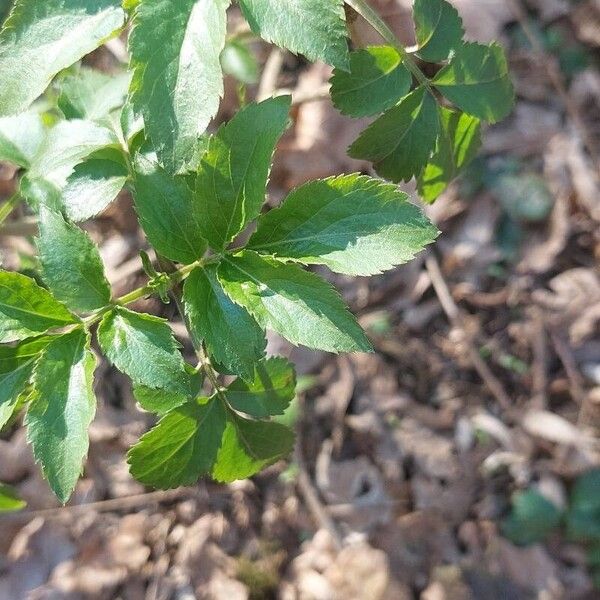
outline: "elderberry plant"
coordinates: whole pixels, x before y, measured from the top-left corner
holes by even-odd
[[[273,153],[289,122],[291,97],[281,96],[246,105],[213,135],[205,134],[223,95],[223,56],[237,52],[250,56],[243,40],[227,35],[227,0],[15,0],[0,33],[0,158],[20,168],[19,192],[0,208],[0,223],[23,200],[38,218],[39,277],[0,270],[0,428],[22,413],[34,454],[58,499],[66,503],[74,488],[88,450],[88,428],[95,415],[94,374],[98,360],[91,346],[94,335],[104,356],[131,379],[138,404],[159,416],[157,425],[128,452],[131,473],[142,483],[161,488],[192,484],[206,474],[222,482],[248,477],[289,454],[295,440],[292,431],[273,418],[285,412],[296,393],[294,368],[284,357],[265,358],[265,330],[271,329],[295,344],[330,352],[370,352],[372,345],[333,287],[305,267],[322,264],[335,273],[364,276],[378,274],[410,260],[436,238],[438,231],[395,183],[415,177],[423,200],[433,202],[479,150],[481,121],[496,122],[509,114],[514,99],[505,56],[499,46],[463,42],[463,26],[457,11],[446,0],[414,0],[416,47],[407,51],[365,0],[238,0],[241,11],[254,35],[290,51],[335,67],[330,89],[334,105],[348,117],[377,117],[350,147],[350,156],[371,161],[381,179],[353,173],[311,182],[292,191],[277,210],[262,211]],[[143,255],[148,284],[120,298],[114,298],[97,248],[79,224],[102,212],[125,187],[131,191],[141,227],[157,255],[160,271]],[[166,320],[128,309],[134,301],[152,295],[175,298],[196,350],[198,364],[187,364]],[[74,64],[106,41],[128,31],[129,68],[124,75],[109,75]],[[385,45],[350,50],[349,21],[363,17],[382,35]],[[21,506],[2,486],[0,508]],[[250,237],[239,235],[255,224]]]

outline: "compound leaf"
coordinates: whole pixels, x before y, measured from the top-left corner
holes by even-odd
[[[333,352],[344,352],[371,351],[372,347],[365,334],[348,310],[334,288],[316,275],[305,271],[297,265],[283,263],[246,250],[238,255],[225,257],[218,270],[219,279],[225,291],[233,301],[246,308],[262,327],[272,329],[293,343]]]
[[[39,237],[37,241],[42,271],[42,277],[56,298],[73,310],[87,312],[103,308],[110,303],[111,296],[111,288],[105,276],[102,262],[98,249],[86,232],[66,221],[62,215],[42,206],[39,217]]]
[[[47,88],[52,78],[58,73],[98,47],[124,24],[125,14],[119,0],[17,0],[0,33],[0,116],[22,112]]]
[[[227,413],[227,423],[222,441],[212,473],[213,478],[220,482],[229,482],[250,477],[270,465],[285,457],[292,451],[294,444],[294,433],[287,427],[275,422],[255,421],[246,419],[232,412]]]
[[[347,69],[349,64],[348,57],[347,33],[343,0],[279,0],[275,6],[271,0],[240,0],[242,11],[252,30],[262,38],[294,53],[302,54],[312,61],[320,60],[336,67]]]
[[[202,236],[192,192],[183,177],[170,175],[156,163],[143,155],[138,155],[135,162],[135,185],[134,200],[140,222],[150,242],[160,255],[185,264],[192,263],[203,255],[208,245]]]
[[[369,160],[375,164],[375,169],[379,175],[395,182],[408,181],[419,174],[425,166],[435,145],[439,127],[436,100],[423,86],[408,95],[396,106],[390,109],[368,127],[350,147],[349,153],[352,158]]]
[[[193,160],[197,139],[202,134],[217,111],[223,91],[223,79],[220,60],[226,37],[226,11],[230,0],[145,0],[137,5],[134,15],[134,25],[129,42],[133,75],[131,87],[131,101],[136,111],[143,115],[148,135],[152,141],[160,159],[169,171],[179,171]]]
[[[77,318],[72,314],[45,289],[39,286],[33,279],[17,273],[12,272],[0,271],[0,343],[6,343],[24,339],[44,333],[50,329],[62,327],[79,322]]]
[[[296,378],[293,366],[287,359],[279,357],[259,361],[255,368],[253,381],[236,380],[230,385],[226,392],[227,399],[231,406],[236,410],[257,418],[262,418],[283,414],[295,397]]]
[[[408,202],[408,196],[393,185],[368,177],[354,174],[313,181],[293,191],[278,209],[272,210],[259,219],[257,231],[250,240],[247,247],[262,253],[271,254],[283,260],[291,260],[307,264],[325,264],[333,271],[353,275],[370,275],[382,272],[410,260],[437,236],[437,231],[419,209]]]
[[[0,484],[0,513],[4,513],[13,512],[21,510],[27,506],[26,502],[21,499],[13,488],[4,484]]]
[[[425,61],[434,63],[444,61],[449,57],[450,53],[461,45],[464,32],[462,21],[457,10],[446,0],[414,0],[414,16],[419,57]]]
[[[15,116],[0,118],[0,161],[7,161],[24,168],[29,168],[32,160],[36,154],[46,134],[46,130],[43,123],[41,115],[33,112],[26,112]]]
[[[116,307],[105,315],[98,329],[98,339],[103,352],[115,367],[130,377],[135,385],[186,392],[187,375],[183,359],[168,323],[163,319],[146,314],[137,313],[122,307]]]
[[[418,179],[418,185],[419,193],[423,200],[430,203],[436,200],[449,184],[475,157],[481,145],[481,125],[479,119],[461,112],[440,108],[440,131],[435,151]]]
[[[132,447],[128,454],[131,474],[139,481],[147,485],[164,489],[194,484],[204,474],[210,472],[215,461],[221,443],[226,422],[225,410],[221,401],[216,398],[208,399],[202,398],[187,403],[166,414],[154,428],[140,439],[139,443]]]
[[[50,342],[37,362],[33,379],[34,390],[25,421],[35,457],[40,463],[51,488],[63,504],[68,500],[82,471],[82,464],[89,447],[88,428],[95,414],[96,402],[93,390],[93,376],[97,361],[89,348],[90,338],[82,329],[77,329]]]
[[[31,378],[37,359],[50,340],[47,336],[33,340],[24,341],[15,346],[0,346],[0,431],[12,416],[20,395],[26,388]]]
[[[185,282],[183,298],[186,313],[191,329],[198,340],[203,340],[210,355],[228,370],[245,378],[253,378],[255,365],[264,355],[266,344],[265,334],[263,330],[245,308],[234,303],[224,292],[217,278],[215,265],[200,269],[196,269]]]
[[[210,139],[208,150],[202,159],[196,181],[196,200],[202,233],[214,250],[222,250],[247,224],[258,216],[265,199],[265,195],[274,149],[287,124],[291,98],[287,95],[247,106],[241,110]]]
[[[444,96],[464,112],[494,124],[503,119],[511,112],[514,102],[514,89],[509,74],[507,61],[503,48],[498,44],[483,45],[476,43],[464,43],[456,52],[450,63],[437,73],[432,83]]]
[[[343,114],[358,118],[378,114],[388,109],[409,92],[412,80],[412,76],[403,64],[400,54],[395,48],[388,46],[375,46],[354,51],[350,55],[350,71],[335,68],[331,82],[331,96],[334,104]]]

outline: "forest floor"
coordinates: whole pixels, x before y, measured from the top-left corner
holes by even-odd
[[[99,413],[92,427],[90,457],[70,506],[59,509],[33,460],[22,429],[16,427],[0,437],[0,481],[13,484],[29,503],[26,512],[0,517],[0,599],[254,600],[448,600],[597,599],[585,546],[556,528],[543,541],[521,547],[513,542],[549,517],[545,511],[566,509],[576,478],[600,465],[600,270],[600,2],[596,0],[455,0],[472,40],[499,39],[507,49],[519,100],[511,118],[485,132],[481,157],[428,212],[442,233],[437,244],[410,264],[374,279],[333,278],[375,343],[376,353],[337,357],[293,348],[279,338],[270,338],[270,352],[291,356],[300,372],[298,399],[288,417],[299,433],[295,457],[250,480],[223,487],[209,482],[170,492],[151,492],[130,478],[124,456],[127,449],[152,423],[151,416],[137,409],[128,381],[105,364],[100,367]],[[327,100],[311,100],[294,107],[294,124],[279,147],[270,186],[270,200],[274,205],[292,188],[308,179],[370,168],[346,157],[345,149],[367,123],[341,117]],[[143,283],[138,254],[144,245],[129,198],[125,195],[89,227],[99,244],[117,294]],[[271,67],[249,97],[288,87],[305,98],[320,94],[331,71],[257,44],[256,51]],[[410,0],[379,0],[375,3],[402,39],[411,45]],[[15,265],[32,251],[31,240],[1,236],[0,248],[5,266]],[[512,498],[526,490],[547,501],[535,514],[510,522]],[[15,186],[14,169],[0,164],[0,196],[8,196]],[[238,98],[230,81],[219,119],[231,117]],[[137,308],[175,318],[172,308],[150,298]],[[108,68],[114,57],[102,49],[90,59]],[[355,33],[366,44],[380,41],[358,24]],[[174,327],[183,345],[190,348],[182,327]]]

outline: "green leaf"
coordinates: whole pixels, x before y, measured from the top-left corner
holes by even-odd
[[[343,0],[283,0],[279,0],[275,6],[271,0],[239,0],[242,11],[252,30],[266,41],[271,42],[294,53],[302,54],[311,61],[319,60],[339,68],[347,69],[349,64],[348,56],[347,33]]]
[[[130,83],[130,73],[120,73],[116,75],[108,75],[97,70],[83,67],[76,73],[67,75],[58,82],[58,106],[67,119],[85,119],[104,122],[113,110],[120,108],[124,103]]]
[[[444,61],[449,57],[450,53],[461,45],[464,32],[462,21],[457,10],[446,0],[414,0],[414,16],[419,57],[425,61],[434,63]]]
[[[407,96],[396,106],[390,109],[368,127],[350,147],[349,155],[354,158],[372,161],[378,174],[395,182],[408,181],[419,174],[425,166],[435,146],[439,125],[437,113],[437,104],[433,96],[421,86]]]
[[[256,364],[253,381],[238,379],[231,384],[226,392],[227,399],[231,406],[236,410],[257,418],[262,418],[284,414],[295,396],[296,378],[293,366],[289,361],[281,357],[277,357],[261,361]]]
[[[481,127],[479,119],[460,112],[440,108],[440,116],[441,124],[436,149],[418,180],[419,194],[425,202],[432,202],[437,199],[450,183],[476,156],[481,144]]]
[[[124,24],[125,15],[118,0],[65,0],[17,0],[0,33],[0,116],[24,111],[48,86],[52,78],[58,73],[98,47]]]
[[[253,378],[255,365],[264,355],[266,340],[263,330],[244,308],[232,302],[223,290],[216,276],[216,267],[212,265],[202,269],[196,269],[185,282],[183,298],[186,313],[191,329],[197,340],[203,340],[210,355],[228,370],[245,378]]]
[[[225,257],[219,268],[218,275],[224,290],[234,302],[246,308],[262,327],[272,329],[293,343],[332,352],[368,352],[373,349],[366,336],[346,307],[336,290],[327,282],[295,265],[282,263],[249,251],[237,255]]]
[[[559,525],[562,518],[562,513],[556,506],[534,489],[516,493],[513,499],[513,508],[511,514],[502,523],[503,534],[514,543],[520,545],[527,545],[543,540],[553,529]]]
[[[66,186],[62,192],[62,201],[67,217],[76,222],[82,222],[94,217],[106,209],[111,202],[115,200],[127,182],[128,176],[128,169],[119,150],[112,148],[108,148],[93,154],[75,167],[67,180]]]
[[[393,185],[368,177],[354,174],[313,181],[293,191],[278,209],[272,210],[259,219],[257,232],[251,237],[247,247],[262,253],[271,254],[283,260],[291,260],[307,264],[322,264],[337,272],[353,275],[370,275],[382,272],[410,260],[437,236],[437,231],[419,209],[408,202],[408,196]]]
[[[134,25],[129,41],[133,78],[130,91],[132,103],[136,111],[144,116],[146,130],[155,147],[159,157],[169,171],[179,170],[193,160],[197,138],[202,134],[217,111],[223,88],[220,54],[225,44],[226,32],[226,11],[230,0],[145,0],[137,6],[134,16]]]
[[[27,112],[16,116],[0,118],[0,161],[7,161],[28,169],[46,134],[41,115],[33,112]]]
[[[213,478],[220,482],[229,482],[250,477],[270,465],[288,456],[294,447],[294,433],[288,428],[275,422],[255,421],[246,419],[232,412],[227,413],[227,424],[222,441],[212,473]]]
[[[44,333],[50,329],[63,327],[67,325],[77,323],[78,319],[73,315],[46,290],[38,285],[33,279],[17,273],[0,271],[0,344],[24,339]]]
[[[0,346],[0,430],[4,427],[11,417],[18,402],[20,394],[24,392],[31,378],[37,359],[49,342],[50,338],[45,337],[26,341],[14,346]]]
[[[69,498],[81,473],[83,460],[87,454],[89,445],[88,428],[95,415],[96,401],[93,390],[93,376],[97,361],[89,348],[90,340],[88,334],[79,328],[53,340],[39,358],[34,374],[34,391],[25,422],[36,460],[40,462],[43,472],[56,496],[64,504]]]
[[[203,474],[210,472],[218,452],[225,427],[225,410],[221,401],[216,398],[208,399],[202,398],[188,403],[175,409],[163,417],[156,427],[142,437],[138,444],[131,448],[128,454],[131,474],[139,481],[150,486],[166,489],[195,484]]]
[[[206,250],[207,244],[201,234],[201,229],[192,192],[183,178],[171,176],[156,163],[142,155],[138,155],[135,161],[135,172],[134,179],[135,185],[134,200],[140,223],[153,247],[163,256],[185,264],[190,264],[202,256]]]
[[[213,249],[222,250],[247,224],[258,216],[265,199],[266,187],[275,146],[286,128],[291,99],[288,95],[245,106],[230,122],[220,128],[216,135],[210,139],[208,150],[202,159],[196,182],[196,194],[197,210],[201,216],[200,225],[203,234]]]
[[[596,468],[585,473],[578,478],[571,492],[570,509],[567,518],[567,529],[570,538],[579,541],[600,541],[600,468]]]
[[[501,46],[495,43],[486,46],[475,43],[465,43],[456,52],[450,63],[439,72],[432,81],[433,85],[449,100],[466,113],[492,123],[500,121],[510,113],[514,104],[514,90],[510,77],[505,53]]]
[[[225,73],[234,77],[240,82],[249,85],[257,83],[259,78],[259,66],[256,58],[248,46],[248,45],[239,40],[232,40],[227,42],[221,56],[221,60],[222,68]]]
[[[21,499],[13,488],[4,484],[0,484],[0,513],[15,512],[21,510],[27,506],[26,502]]]
[[[41,206],[39,218],[39,237],[37,241],[42,271],[42,277],[55,297],[74,311],[90,312],[107,306],[111,299],[111,288],[105,276],[102,261],[97,248],[86,232],[66,221],[62,215]]]
[[[331,82],[331,95],[333,103],[343,114],[355,117],[371,116],[382,112],[393,106],[396,102],[410,91],[412,76],[402,63],[401,56],[395,48],[388,46],[374,46],[354,51],[350,55],[350,72],[335,68]]]
[[[187,380],[184,362],[169,325],[164,319],[145,314],[136,313],[122,307],[116,307],[104,316],[98,330],[98,339],[103,352],[115,367],[130,377],[135,384],[153,388],[167,389],[186,392],[186,388],[184,384]]]

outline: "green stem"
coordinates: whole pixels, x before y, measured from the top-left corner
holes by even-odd
[[[21,203],[22,199],[21,195],[16,191],[0,208],[0,226],[20,203]]]
[[[411,55],[405,49],[396,36],[388,26],[372,7],[364,0],[345,0],[346,4],[364,18],[373,28],[387,43],[395,48],[400,54],[404,63],[420,84],[430,88],[429,81],[415,62]]]

